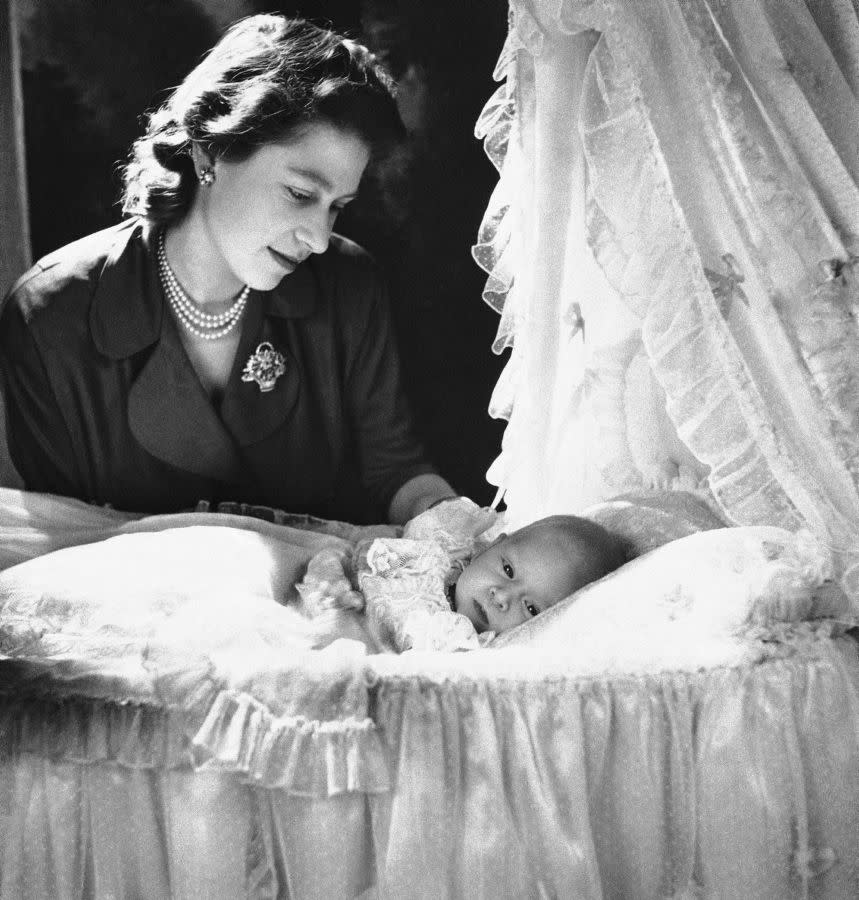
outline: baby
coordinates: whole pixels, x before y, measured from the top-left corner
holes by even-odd
[[[474,649],[487,643],[498,633],[521,624],[587,584],[613,571],[627,560],[626,545],[601,526],[586,519],[568,515],[550,516],[509,534],[486,538],[497,526],[497,513],[480,508],[467,498],[457,498],[425,512],[406,525],[402,538],[380,538],[365,542],[351,561],[325,551],[313,560],[299,589],[306,612],[335,607],[364,610],[370,630],[379,644],[388,650],[425,649],[445,650]]]
[[[591,582],[600,579],[628,561],[624,543],[595,522],[572,515],[556,515],[542,519],[509,534],[501,534],[486,548],[476,553],[463,570],[453,588],[451,603],[453,610],[467,617],[478,633],[489,631],[500,633],[525,622]]]
[[[259,644],[318,650],[344,637],[362,643],[372,652],[414,649],[459,650],[478,648],[625,562],[622,543],[594,522],[572,516],[552,516],[507,535],[501,534],[497,514],[464,498],[447,501],[411,520],[398,538],[387,529],[349,529],[345,538],[319,529],[343,524],[310,522],[310,529],[232,515],[193,513],[126,520],[112,512],[87,513],[86,528],[75,527],[84,504],[32,495],[5,527],[9,560],[26,559],[0,573],[0,650],[67,640],[70,634],[81,648],[91,640],[121,661],[127,640],[174,648],[192,633],[201,647],[228,646],[239,632]],[[47,503],[40,519],[32,503]]]

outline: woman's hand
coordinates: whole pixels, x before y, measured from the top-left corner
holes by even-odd
[[[433,505],[447,499],[452,499],[458,496],[455,490],[439,475],[432,473],[417,475],[401,486],[392,499],[388,511],[388,520],[394,524],[404,524]]]

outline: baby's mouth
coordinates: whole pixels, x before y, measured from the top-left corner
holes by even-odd
[[[475,611],[476,617],[482,630],[487,630],[489,626],[489,621],[485,609],[479,601],[475,600],[473,604]]]

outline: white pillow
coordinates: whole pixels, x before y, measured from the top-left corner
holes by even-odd
[[[606,667],[627,670],[701,667],[732,658],[728,648],[737,648],[736,637],[746,626],[798,621],[820,614],[835,615],[848,610],[847,599],[824,583],[832,576],[831,557],[807,534],[795,534],[779,528],[751,526],[708,530],[675,540],[635,559],[604,578],[588,586],[532,620],[495,638],[492,647],[550,648],[588,661],[587,669]],[[815,594],[826,594],[827,609],[815,611]]]

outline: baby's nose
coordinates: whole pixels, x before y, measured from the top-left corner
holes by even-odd
[[[512,594],[512,590],[506,586],[499,586],[491,589],[491,594],[492,600],[496,607],[503,612],[508,609],[513,599]]]

